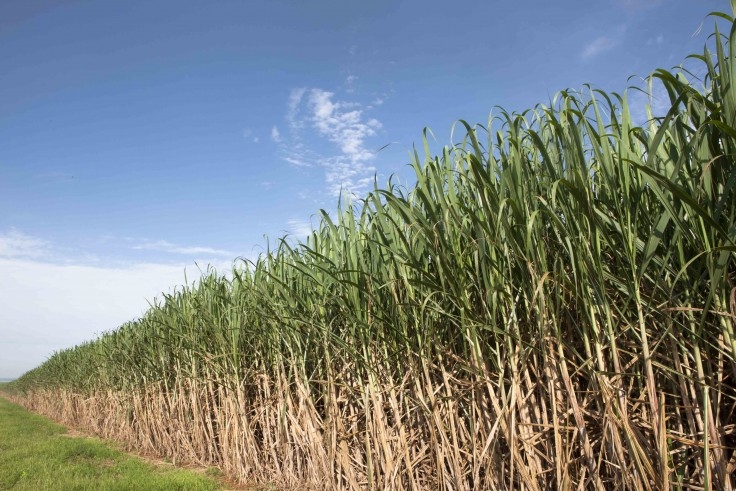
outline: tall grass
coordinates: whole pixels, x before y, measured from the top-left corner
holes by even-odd
[[[409,191],[390,182],[357,202],[344,201],[335,217],[326,213],[305,243],[280,242],[254,263],[238,262],[229,280],[211,271],[196,284],[167,296],[141,318],[91,342],[58,353],[15,383],[26,406],[175,459],[217,465],[238,479],[337,489],[734,489],[736,338],[734,332],[736,261],[736,88],[736,28],[730,15],[718,14],[729,22],[730,34],[714,33],[714,50],[692,57],[705,71],[702,91],[688,80],[689,72],[657,70],[650,77],[667,91],[672,109],[637,126],[627,97],[591,89],[561,92],[550,103],[519,114],[502,112],[485,127],[459,123],[466,136],[434,157],[425,139],[424,156],[413,152],[416,186]]]

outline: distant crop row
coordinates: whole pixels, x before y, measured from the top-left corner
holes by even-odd
[[[304,244],[280,243],[253,263],[238,262],[227,279],[212,272],[160,302],[141,318],[90,342],[58,353],[14,383],[27,406],[175,459],[217,465],[237,479],[339,489],[689,489],[733,489],[736,439],[736,165],[736,34],[731,16],[719,14],[728,21],[729,35],[715,31],[712,50],[693,57],[705,74],[699,82],[686,72],[655,71],[650,80],[666,89],[672,109],[637,126],[626,97],[590,89],[559,93],[552,102],[517,115],[501,111],[486,127],[461,124],[467,136],[434,158],[428,148],[412,157],[417,184],[408,191],[390,182],[359,201],[344,201],[336,217],[323,212],[321,222]]]

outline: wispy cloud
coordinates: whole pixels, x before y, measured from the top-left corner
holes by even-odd
[[[133,246],[132,249],[137,250],[145,250],[163,252],[175,254],[190,255],[205,255],[220,256],[235,257],[237,254],[233,252],[209,247],[193,246],[180,246],[164,240],[159,240],[155,241],[144,241]]]
[[[353,93],[355,90],[355,85],[358,79],[358,77],[354,75],[348,75],[345,80],[345,91],[348,93]]]
[[[299,135],[305,128],[310,128],[319,136],[336,146],[338,154],[317,159],[325,169],[325,177],[329,193],[337,197],[341,192],[360,193],[369,185],[376,170],[371,163],[375,157],[374,153],[366,148],[366,140],[375,135],[382,126],[378,119],[366,117],[364,107],[358,102],[336,100],[335,93],[317,88],[308,89],[301,88],[291,91],[286,118],[296,142],[283,158],[291,164],[304,167],[315,162],[308,148],[302,144]]]
[[[660,34],[656,38],[652,38],[648,39],[646,43],[648,46],[657,45],[662,45],[664,42],[664,36]]]
[[[253,133],[255,132],[250,128],[245,128],[243,131],[243,138],[251,140],[253,143],[257,143],[260,141],[260,137],[259,137]]]
[[[299,116],[301,103],[303,97],[307,90],[306,88],[296,88],[291,90],[287,106],[288,108],[286,118],[291,129],[296,130],[301,129],[304,125],[303,119]]]
[[[584,60],[589,60],[604,52],[608,51],[616,46],[619,42],[619,41],[606,36],[600,36],[595,39],[586,45],[581,55]]]
[[[381,128],[381,123],[373,118],[365,120],[360,109],[360,105],[356,103],[333,102],[334,94],[320,89],[313,89],[310,94],[309,103],[312,115],[312,122],[320,134],[339,146],[343,154],[353,162],[359,162],[368,160],[372,157],[372,153],[365,149],[364,143],[366,138],[375,135],[376,131]]]
[[[585,44],[580,56],[583,60],[588,61],[604,53],[609,51],[623,43],[626,37],[629,26],[625,23],[620,25],[607,28],[605,34],[600,35]]]
[[[664,88],[657,84],[652,86],[652,91],[648,94],[644,91],[633,89],[629,89],[626,93],[628,99],[630,112],[633,123],[638,126],[648,127],[649,115],[650,110],[653,117],[660,117],[664,116],[669,108],[667,94]],[[647,87],[641,87],[643,90]]]
[[[616,0],[616,3],[621,7],[628,11],[633,12],[650,8],[656,7],[664,3],[664,0]]]
[[[37,258],[47,255],[49,251],[49,242],[23,233],[11,227],[8,233],[0,234],[0,257],[5,258]]]
[[[301,156],[298,152],[294,152],[290,155],[283,156],[283,159],[290,164],[297,167],[310,167],[313,165]]]
[[[313,229],[312,224],[308,221],[304,220],[292,219],[287,222],[288,226],[287,232],[297,237],[298,238],[302,238],[310,235]]]
[[[271,130],[271,138],[274,142],[279,143],[282,141],[281,135],[279,129],[275,126],[273,126]]]
[[[642,90],[630,90],[627,92],[629,100],[629,106],[633,120],[638,125],[646,125],[649,119],[648,110],[650,110],[653,117],[658,118],[664,117],[671,108],[673,102],[668,91],[659,79],[649,77],[642,80],[636,85]],[[684,69],[688,79],[698,91],[706,92],[710,90],[710,85],[703,85],[707,74],[707,69],[702,65],[697,64],[689,65],[685,64]]]

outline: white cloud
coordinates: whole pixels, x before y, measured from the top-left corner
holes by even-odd
[[[618,42],[606,36],[600,36],[588,44],[583,51],[581,55],[583,59],[588,60],[595,57],[600,54],[611,49],[616,46]]]
[[[300,107],[302,99],[307,90],[306,88],[297,88],[292,90],[289,97],[287,114],[286,117],[287,121],[292,129],[297,130],[303,127],[303,123],[299,117]]]
[[[584,60],[589,60],[620,45],[625,40],[628,27],[625,23],[608,29],[606,34],[597,37],[586,44],[580,56]]]
[[[288,226],[287,232],[299,238],[304,238],[309,235],[310,235],[313,229],[312,225],[309,221],[293,219],[287,222]]]
[[[278,143],[282,141],[282,140],[280,132],[276,126],[273,126],[271,130],[271,137],[274,142]]]
[[[310,168],[316,163],[323,157],[304,145],[300,136],[302,132],[308,124],[308,120],[303,114],[303,106],[302,102],[308,89],[304,88],[294,88],[290,93],[287,105],[287,110],[285,118],[290,132],[288,146],[283,141],[283,137],[277,127],[274,127],[278,133],[280,148],[283,160],[296,167]]]
[[[136,250],[145,250],[156,251],[186,255],[208,255],[234,257],[238,254],[230,251],[207,247],[195,246],[180,246],[164,240],[158,240],[156,241],[144,241],[141,243],[134,245],[132,248]]]
[[[375,135],[382,125],[377,119],[365,119],[359,104],[334,101],[334,93],[319,89],[311,89],[308,103],[313,126],[317,131],[340,149],[341,154],[329,159],[324,163],[326,170],[326,177],[330,192],[336,197],[342,191],[360,193],[371,181],[376,169],[368,163],[374,158],[374,154],[365,147],[366,139]]]
[[[246,139],[250,139],[253,143],[257,143],[260,141],[260,137],[256,136],[251,128],[245,128],[243,131],[243,138]]]
[[[352,109],[360,105],[353,103],[333,102],[334,94],[320,89],[312,89],[309,100],[312,121],[318,132],[340,147],[342,153],[354,162],[368,160],[373,154],[364,148],[364,142],[366,138],[375,135],[376,131],[381,128],[381,123],[375,119],[363,120],[362,111],[358,109]]]
[[[353,93],[355,89],[355,83],[357,82],[358,78],[357,76],[353,75],[349,75],[346,77],[345,84],[345,88],[346,92],[351,93]]]
[[[648,98],[648,103],[655,117],[664,117],[671,108],[672,104],[668,93],[664,86],[660,83],[654,83]]]
[[[297,167],[312,167],[311,163],[307,162],[298,155],[294,154],[295,155],[288,155],[282,158],[287,162]]]
[[[16,258],[20,257],[33,258],[45,256],[49,253],[49,244],[45,241],[41,239],[27,235],[13,228],[8,232],[0,235],[0,258]]]
[[[665,0],[616,0],[617,4],[626,10],[632,12],[654,7],[661,5]]]
[[[287,105],[286,120],[291,133],[288,146],[282,145],[283,160],[297,167],[312,167],[320,164],[325,170],[325,180],[330,194],[335,197],[343,193],[361,194],[372,184],[376,169],[371,163],[375,158],[374,152],[370,151],[366,146],[367,139],[376,135],[383,125],[377,119],[366,117],[365,112],[370,109],[357,102],[336,100],[335,93],[318,88],[298,88],[291,91]],[[334,145],[338,153],[326,156],[317,153],[303,143],[301,136],[304,132],[312,130],[316,136]],[[351,83],[358,77],[349,76],[347,81]]]
[[[654,118],[663,118],[673,106],[668,92],[659,79],[655,78],[650,79],[648,78],[640,82],[639,87],[643,90],[631,90],[627,91],[627,95],[632,118],[635,124],[641,126],[646,126],[649,120],[649,111]],[[705,74],[694,73],[694,78],[702,80],[699,76]]]

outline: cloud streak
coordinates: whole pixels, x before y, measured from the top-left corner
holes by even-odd
[[[311,234],[313,230],[311,222],[304,220],[292,219],[287,221],[288,227],[287,232],[301,239]]]
[[[595,39],[585,47],[581,55],[584,60],[589,60],[604,52],[608,51],[620,43],[618,41],[606,36],[600,36]]]
[[[616,0],[616,3],[625,10],[630,12],[634,12],[646,9],[657,7],[663,4],[665,0]]]
[[[273,126],[271,132],[271,137],[274,142],[279,143],[282,141],[281,135],[279,129],[275,126]]]
[[[246,139],[250,140],[254,143],[258,143],[260,141],[260,137],[254,134],[254,131],[250,128],[245,128],[243,131],[243,138]]]
[[[199,246],[180,246],[164,240],[159,240],[155,241],[145,241],[132,247],[135,250],[143,250],[154,251],[185,255],[199,255],[203,254],[217,256],[235,257],[237,254],[231,251]]]
[[[609,29],[607,34],[598,36],[584,46],[580,56],[584,61],[588,61],[619,46],[625,39],[628,26],[625,24]]]

